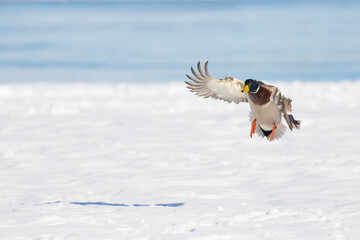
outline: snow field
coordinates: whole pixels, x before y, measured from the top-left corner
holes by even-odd
[[[278,141],[270,142],[257,136],[250,138],[249,106],[245,103],[237,105],[211,99],[202,99],[187,91],[184,83],[120,84],[101,83],[37,84],[0,84],[0,225],[1,239],[203,239],[337,239],[357,239],[360,234],[360,142],[359,138],[360,98],[360,81],[343,82],[276,82],[282,93],[293,99],[293,112],[296,119],[302,120],[302,130],[289,131]]]

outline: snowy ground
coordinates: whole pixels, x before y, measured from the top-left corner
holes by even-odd
[[[0,225],[1,239],[191,239],[195,240],[234,239],[307,239],[311,240],[332,239],[359,239],[360,233],[360,122],[360,81],[356,82],[324,83],[276,82],[285,95],[293,98],[294,116],[303,121],[302,130],[287,133],[280,141],[269,142],[257,136],[251,139],[247,104],[236,105],[210,99],[202,99],[188,92],[183,83],[149,84],[18,84],[0,85]]]

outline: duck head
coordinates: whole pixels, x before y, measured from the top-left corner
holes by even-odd
[[[245,85],[243,90],[241,91],[246,92],[257,93],[258,89],[259,91],[260,86],[257,82],[257,81],[252,79],[248,79],[245,81]]]

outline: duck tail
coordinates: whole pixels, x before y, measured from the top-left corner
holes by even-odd
[[[281,122],[277,124],[276,127],[274,134],[273,140],[279,139],[283,136],[286,131],[286,126]],[[268,139],[270,139],[271,131],[267,131],[261,128],[257,122],[255,132],[260,136],[264,138],[265,137]],[[249,114],[249,119],[251,123],[255,118],[254,114],[251,111]]]
[[[281,122],[277,124],[275,130],[273,140],[279,139],[285,134],[286,130],[286,126]],[[265,133],[263,133],[268,131],[263,130],[260,126],[259,128],[261,129],[261,133],[258,134],[260,135],[264,134],[268,139],[269,140],[270,140],[270,136],[271,132],[270,130],[270,134],[265,135]]]

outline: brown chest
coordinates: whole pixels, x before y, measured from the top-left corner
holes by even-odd
[[[271,91],[267,89],[264,87],[260,86],[260,88],[257,93],[249,92],[249,97],[254,104],[259,105],[263,105],[269,102],[270,101]]]

